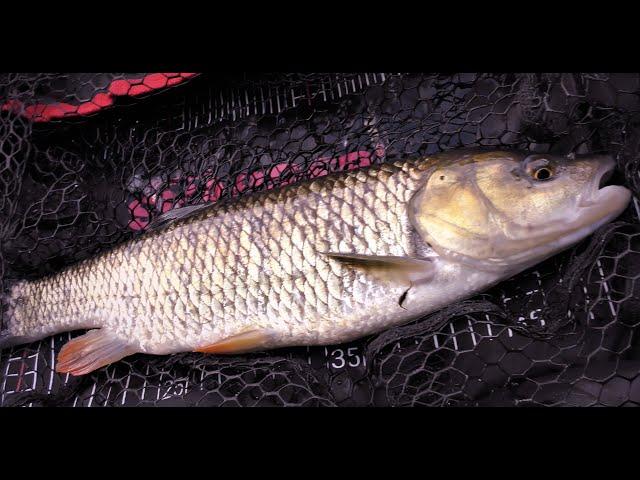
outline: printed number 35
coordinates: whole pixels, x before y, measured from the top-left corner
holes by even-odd
[[[334,359],[331,363],[331,367],[337,369],[343,368],[347,365],[351,367],[357,367],[362,364],[365,364],[365,360],[357,353],[358,347],[351,347],[346,350],[346,359],[345,356],[345,351],[342,349],[334,349],[331,353],[331,357]]]

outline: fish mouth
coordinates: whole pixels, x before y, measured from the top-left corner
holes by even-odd
[[[591,187],[581,199],[578,204],[580,223],[584,225],[591,223],[603,224],[615,218],[622,213],[631,199],[631,194],[630,190],[620,185],[613,183],[619,180],[616,176],[616,163],[612,156],[602,156],[594,159],[599,162],[599,166],[595,174]]]

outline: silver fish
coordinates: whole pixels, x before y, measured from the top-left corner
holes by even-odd
[[[400,161],[327,176],[246,197],[234,202],[192,206],[166,213],[151,232],[46,278],[15,283],[3,300],[5,329],[0,333],[0,347],[34,341],[59,332],[90,328],[89,332],[68,342],[59,353],[56,370],[77,375],[85,374],[134,353],[167,354],[188,351],[222,354],[290,346],[331,344],[353,340],[420,317],[483,290],[567,248],[618,216],[630,202],[631,192],[622,186],[601,186],[601,181],[614,169],[615,163],[609,156],[564,157],[511,151],[460,150],[408,161]]]

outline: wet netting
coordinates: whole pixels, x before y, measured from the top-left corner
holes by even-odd
[[[52,368],[61,346],[78,332],[58,335],[37,343],[3,350],[0,355],[0,404],[4,406],[136,406],[149,405],[222,406],[286,405],[315,406],[640,405],[640,206],[639,202],[640,74],[306,74],[232,75],[177,73],[132,74],[3,74],[0,78],[0,274],[4,288],[17,279],[46,275],[142,233],[153,218],[175,207],[227,199],[338,171],[468,146],[497,146],[558,153],[612,152],[617,158],[621,181],[634,191],[634,200],[620,218],[571,249],[478,296],[418,321],[353,343],[324,347],[286,349],[229,357],[183,354],[163,357],[138,354],[79,378],[55,373]]]

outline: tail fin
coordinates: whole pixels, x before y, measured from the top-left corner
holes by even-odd
[[[32,337],[20,333],[21,331],[20,326],[16,324],[16,309],[20,307],[24,302],[24,288],[27,283],[26,281],[20,281],[15,283],[5,292],[0,292],[0,350],[17,345],[29,343],[40,338]]]

